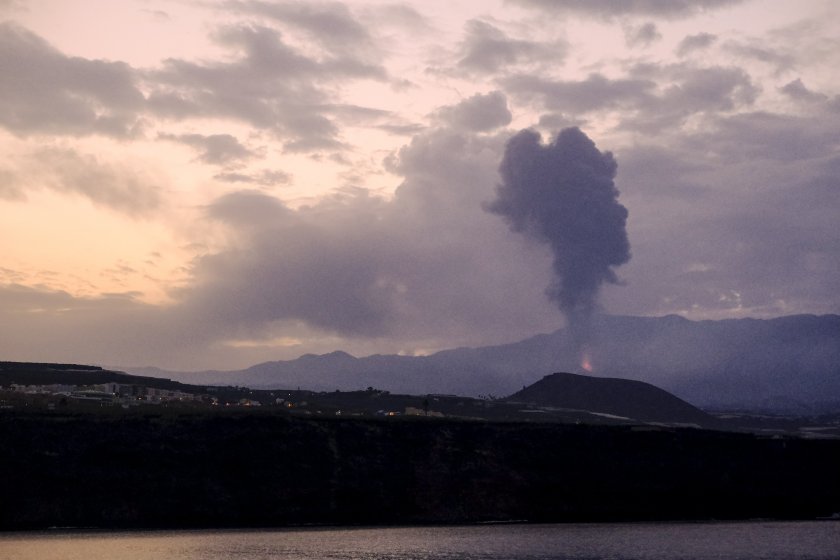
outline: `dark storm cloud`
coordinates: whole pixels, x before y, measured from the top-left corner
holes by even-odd
[[[522,131],[509,141],[499,170],[502,180],[497,189],[497,198],[488,206],[488,210],[503,217],[513,230],[551,248],[555,278],[547,293],[552,300],[556,301],[578,336],[586,336],[588,321],[595,309],[599,290],[604,283],[618,283],[614,268],[630,260],[629,244],[626,231],[627,209],[617,201],[618,193],[613,181],[618,167],[610,152],[602,153],[588,137],[577,128],[569,128],[560,132],[551,144],[542,146],[540,135],[532,131]]]
[[[516,63],[531,63],[550,60],[555,65],[563,61],[568,47],[564,43],[546,44],[523,40],[510,38],[503,31],[488,23],[480,20],[471,20],[465,25],[466,31],[466,37],[461,46],[461,55],[456,67],[462,70],[481,73],[494,73]]]
[[[149,106],[168,118],[183,118],[216,116],[240,119],[258,128],[270,130],[285,143],[286,150],[297,151],[342,147],[338,125],[329,117],[332,97],[328,86],[343,80],[366,79],[385,80],[386,74],[383,68],[352,56],[340,54],[313,58],[286,44],[278,31],[264,26],[225,27],[215,35],[218,42],[237,53],[237,58],[231,62],[199,63],[176,59],[167,60],[162,70],[149,73],[148,78],[158,86],[150,95]]]
[[[662,36],[657,27],[653,22],[648,22],[639,26],[629,26],[625,28],[625,41],[628,46],[633,47],[645,47],[661,39]]]
[[[672,19],[688,17],[700,12],[737,5],[744,0],[511,0],[511,2],[527,7],[534,8],[556,13],[571,13],[610,19],[616,16],[637,16],[658,17]]]
[[[0,125],[19,135],[35,133],[80,135],[99,134],[120,137],[136,135],[139,126],[138,113],[143,108],[144,97],[137,87],[135,72],[127,64],[65,56],[35,34],[13,22],[0,23],[0,75],[5,76],[0,82]]]
[[[693,35],[687,36],[678,44],[676,52],[678,56],[683,57],[695,51],[703,50],[709,47],[717,41],[717,36],[713,34],[704,32]]]
[[[236,162],[250,159],[257,156],[257,153],[240,143],[237,138],[229,134],[215,134],[211,135],[193,134],[174,134],[160,133],[157,138],[183,143],[199,151],[199,159],[205,163],[217,165],[225,165]]]
[[[481,132],[489,131],[509,124],[512,119],[512,115],[508,108],[505,96],[501,92],[495,91],[485,94],[477,94],[456,105],[441,108],[434,114],[438,119],[447,123],[451,126],[468,131]]]

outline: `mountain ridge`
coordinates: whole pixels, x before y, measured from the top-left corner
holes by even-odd
[[[654,317],[600,315],[593,320],[592,359],[595,376],[634,379],[655,385],[697,406],[735,408],[803,413],[825,410],[840,410],[840,315],[817,315],[800,314],[767,319],[752,318],[693,321],[677,315]],[[563,329],[506,344],[448,349],[427,356],[375,355],[357,358],[339,351],[321,355],[309,355],[293,360],[263,362],[240,371],[174,372],[144,368],[121,368],[143,374],[165,376],[184,382],[234,384],[270,388],[303,387],[314,390],[351,390],[369,387],[409,394],[435,393],[506,396],[556,371],[582,372],[577,351]]]

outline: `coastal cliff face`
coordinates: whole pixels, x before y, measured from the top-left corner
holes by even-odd
[[[811,518],[840,512],[840,442],[791,439],[761,439],[748,435],[695,430],[429,420],[320,420],[282,417],[266,414],[225,414],[37,415],[17,412],[0,414],[0,530],[29,529],[56,526],[105,527],[176,527],[277,526],[308,523],[369,524],[473,522],[511,519],[537,521],[740,518],[758,517]]]

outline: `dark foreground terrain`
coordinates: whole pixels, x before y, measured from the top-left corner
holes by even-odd
[[[840,442],[648,426],[620,426],[471,421],[424,418],[357,419],[296,417],[268,412],[136,410],[124,414],[0,410],[0,529],[9,530],[62,526],[118,528],[165,527],[275,526],[312,523],[339,524],[459,523],[495,520],[576,521],[769,518],[818,518],[840,511]]]

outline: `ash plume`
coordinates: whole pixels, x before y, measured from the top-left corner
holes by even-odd
[[[626,229],[627,209],[617,201],[619,193],[614,184],[617,165],[611,153],[599,151],[593,142],[578,128],[566,128],[559,133],[553,143],[543,146],[539,133],[525,129],[509,139],[499,170],[502,181],[497,188],[496,199],[486,207],[491,212],[502,216],[513,230],[550,247],[552,251],[554,278],[546,293],[566,316],[568,327],[578,351],[583,351],[589,336],[591,318],[597,304],[597,295],[602,284],[619,282],[613,268],[630,261],[630,252]]]

